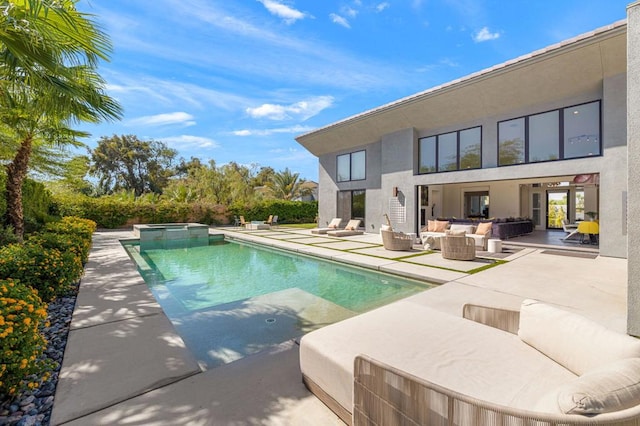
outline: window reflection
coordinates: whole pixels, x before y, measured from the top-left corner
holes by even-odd
[[[600,155],[600,124],[599,115],[600,113],[599,102],[591,103],[564,109],[564,158],[573,158]]]
[[[449,133],[438,136],[438,171],[444,171],[457,170],[457,133]]]
[[[499,123],[499,147],[499,165],[508,165],[524,163],[525,159],[525,122],[524,117],[512,120],[504,121]]]
[[[535,115],[529,117],[529,161],[532,162],[555,160],[559,159],[559,114],[557,110],[549,112]]]

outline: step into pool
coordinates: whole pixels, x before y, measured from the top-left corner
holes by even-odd
[[[310,331],[347,318],[433,287],[431,284],[279,250],[270,247],[225,240],[223,236],[212,236],[208,241],[184,240],[163,241],[154,245],[147,243],[141,248],[139,241],[124,241],[124,246],[160,305],[204,370],[234,361],[269,348],[288,340],[295,339]]]

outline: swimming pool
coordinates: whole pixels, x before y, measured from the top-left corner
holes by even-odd
[[[140,246],[139,242],[123,242],[124,247],[135,261],[143,278],[189,348],[194,354],[203,368],[210,368],[233,361],[302,335],[307,332],[430,288],[429,284],[257,245],[226,241],[222,236],[212,236],[208,242],[195,244],[189,240],[165,242]]]

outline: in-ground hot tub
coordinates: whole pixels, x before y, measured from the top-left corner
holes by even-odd
[[[208,225],[196,223],[169,223],[165,224],[141,224],[133,225],[133,232],[135,236],[139,238],[141,244],[149,242],[153,242],[157,243],[165,241],[180,240],[201,240],[208,243],[209,233],[209,229]]]

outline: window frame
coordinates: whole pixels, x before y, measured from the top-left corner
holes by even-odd
[[[336,182],[342,183],[340,182],[362,181],[366,180],[367,171],[366,168],[366,150],[359,150],[348,153],[336,155]],[[360,153],[364,153],[363,158],[364,156],[363,173],[363,177],[358,179],[353,179],[354,162],[353,155]],[[338,165],[341,157],[348,157],[349,170],[348,174],[348,179],[340,179],[339,169]]]
[[[496,126],[497,130],[496,158],[497,167],[504,167],[515,166],[525,164],[536,164],[557,161],[562,161],[603,156],[603,140],[602,136],[603,132],[602,125],[602,99],[595,100],[539,112],[498,121]],[[565,138],[565,111],[588,104],[598,104],[598,154],[577,156],[569,157],[565,157],[565,148],[564,144]],[[558,130],[557,145],[558,158],[538,161],[530,161],[530,131],[529,118],[553,112],[558,113]],[[525,138],[524,145],[524,162],[511,164],[500,164],[500,125],[503,123],[524,118],[524,134]]]
[[[444,173],[456,171],[473,170],[482,169],[483,138],[483,125],[479,125],[452,131],[445,132],[434,135],[425,136],[418,139],[418,155],[417,174],[420,175],[438,173]],[[474,129],[479,129],[479,165],[476,167],[460,169],[461,161],[460,153],[461,143],[461,133]],[[440,137],[450,135],[455,134],[456,155],[455,168],[446,170],[441,170],[440,159]],[[422,165],[421,157],[422,155],[422,140],[435,138],[434,163],[434,171],[421,171]]]

